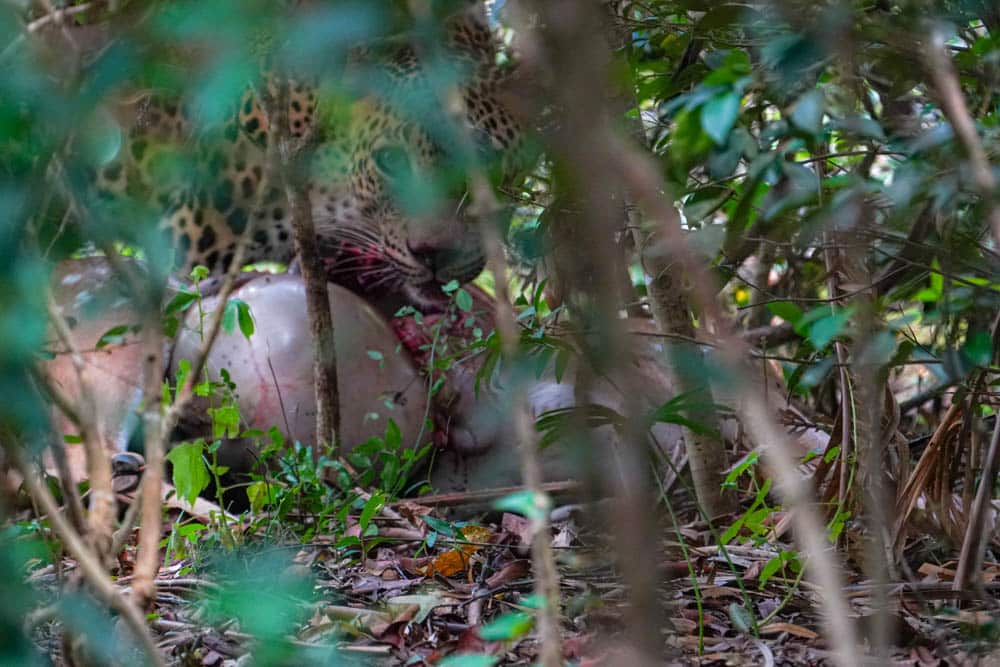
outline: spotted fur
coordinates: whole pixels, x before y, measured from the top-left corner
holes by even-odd
[[[456,105],[429,82],[421,48],[404,40],[367,48],[349,66],[342,89],[358,93],[332,110],[320,104],[339,104],[321,97],[313,86],[301,81],[289,82],[289,133],[303,142],[310,140],[307,186],[322,255],[326,256],[331,279],[365,272],[363,285],[420,293],[452,280],[466,281],[478,274],[484,262],[477,229],[463,218],[464,183],[449,182],[438,189],[445,195],[429,203],[406,201],[406,190],[418,191],[433,180],[441,181],[440,167],[452,164],[458,135],[448,136],[448,113],[463,119],[484,154],[517,155],[522,140],[519,126],[496,96],[504,78],[496,59],[493,37],[478,9],[465,11],[446,22],[443,60],[461,74]],[[200,130],[194,143],[192,124],[183,105],[149,100],[140,111],[122,156],[101,170],[100,185],[106,193],[146,194],[163,211],[161,225],[171,237],[181,269],[205,264],[214,274],[229,269],[240,235],[249,234],[247,262],[288,261],[293,253],[289,213],[283,193],[268,182],[265,166],[270,124],[257,95],[250,89],[228,121],[213,130]]]

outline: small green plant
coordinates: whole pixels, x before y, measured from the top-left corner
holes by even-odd
[[[723,484],[726,488],[737,488],[739,478],[744,477],[749,480],[750,489],[754,494],[754,499],[749,508],[734,521],[720,537],[720,543],[729,545],[742,534],[745,540],[756,546],[764,545],[773,534],[773,517],[782,507],[769,505],[768,494],[772,487],[772,479],[765,479],[762,484],[757,482],[756,467],[759,463],[759,453],[751,452],[740,461],[728,474]],[[790,571],[794,576],[800,576],[803,568],[797,552],[793,550],[779,550],[777,554],[766,563],[758,575],[758,584],[761,589],[779,572],[787,579]]]
[[[357,484],[363,487],[367,487],[378,481],[378,487],[391,497],[399,496],[409,490],[407,486],[413,471],[429,454],[433,448],[433,444],[426,444],[418,449],[405,447],[402,440],[402,434],[396,423],[390,418],[387,422],[384,436],[371,438],[354,448],[347,457],[350,462],[360,474]]]

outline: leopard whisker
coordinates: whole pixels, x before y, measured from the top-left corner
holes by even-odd
[[[386,275],[370,284],[365,286],[367,289],[371,289],[384,286],[400,286],[404,283],[395,272],[387,272]]]
[[[381,240],[378,234],[373,231],[350,227],[334,227],[326,231],[326,236],[336,239],[351,241],[360,241],[367,245],[378,246]]]

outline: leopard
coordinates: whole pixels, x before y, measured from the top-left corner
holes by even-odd
[[[277,132],[268,112],[276,99],[287,99],[288,138],[303,147],[304,182],[320,254],[330,280],[357,290],[398,292],[414,303],[430,303],[444,284],[471,282],[485,267],[481,231],[468,214],[467,170],[471,163],[486,165],[496,182],[513,180],[530,159],[523,125],[503,101],[513,69],[498,54],[497,40],[481,2],[466,2],[443,21],[440,39],[430,50],[406,33],[352,49],[333,93],[314,80],[265,73],[215,126],[196,123],[190,104],[150,95],[136,103],[121,153],[98,170],[98,188],[103,200],[140,199],[155,206],[158,227],[170,242],[178,275],[185,275],[200,264],[215,276],[229,271],[244,236],[243,264],[289,262],[295,253],[289,199],[268,164]],[[449,90],[435,84],[428,62],[437,57],[453,74],[454,86]]]

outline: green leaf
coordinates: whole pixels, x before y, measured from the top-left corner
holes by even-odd
[[[238,437],[240,430],[240,414],[237,404],[229,404],[216,408],[208,408],[207,411],[211,417],[212,421],[212,438],[223,438],[225,437],[234,438]]]
[[[754,451],[744,456],[742,460],[728,473],[723,485],[726,486],[734,486],[737,479],[745,472],[749,470],[759,462],[759,452]]]
[[[734,126],[739,113],[740,105],[740,95],[733,91],[729,91],[712,99],[701,107],[701,124],[706,134],[719,146],[723,146],[727,143],[730,132]]]
[[[808,337],[810,341],[817,350],[821,350],[842,332],[854,311],[853,306],[836,310],[833,314],[818,320],[810,326]]]
[[[803,312],[795,303],[788,301],[777,301],[766,304],[767,309],[773,314],[781,318],[792,325],[796,324],[803,316]]]
[[[168,303],[164,310],[164,315],[170,315],[185,311],[196,301],[199,295],[197,292],[180,289]]]
[[[458,289],[455,295],[456,304],[460,310],[467,312],[471,311],[473,304],[473,300],[470,294],[465,289]]]
[[[699,31],[705,31],[724,28],[736,23],[740,20],[744,12],[744,5],[738,4],[716,3],[711,3],[711,8],[701,19],[698,24]]]
[[[252,315],[248,304],[242,300],[237,298],[231,298],[226,304],[221,325],[227,335],[233,334],[238,324],[241,332],[248,340],[254,331],[254,325]]]
[[[255,330],[255,324],[253,316],[251,312],[249,304],[239,299],[234,299],[237,303],[237,316],[239,328],[244,337],[249,341]]]
[[[197,498],[199,493],[207,487],[210,481],[210,475],[203,457],[204,441],[199,440],[194,442],[185,442],[174,447],[166,456],[167,460],[173,465],[172,476],[173,483],[179,496],[192,504]]]
[[[238,309],[237,299],[231,299],[225,304],[221,325],[222,329],[227,335],[231,335],[235,331],[237,323]]]
[[[719,539],[722,544],[729,544],[741,531],[745,523],[746,515],[742,515],[730,525]]]
[[[377,361],[381,361],[384,359],[384,355],[380,351],[376,350],[367,350],[367,356],[372,359]]]
[[[79,444],[83,442],[81,435],[69,434],[64,434],[63,439],[65,444]]]
[[[371,495],[363,507],[359,520],[359,526],[363,534],[368,527],[374,515],[381,511],[385,505],[386,499],[385,495],[380,491],[374,491]]]
[[[277,501],[277,493],[278,489],[275,484],[262,481],[256,481],[251,483],[246,487],[246,491],[251,508],[255,512],[260,512],[266,507],[274,505]]]
[[[813,90],[802,95],[796,103],[789,117],[790,122],[803,131],[813,135],[818,134],[822,129],[822,122],[824,110],[824,96],[822,90]]]
[[[446,294],[450,294],[455,291],[459,289],[460,285],[457,280],[451,280],[440,288]]]
[[[402,443],[402,433],[396,422],[390,417],[387,422],[384,437],[384,441],[387,448],[399,449]]]
[[[436,532],[451,538],[455,538],[457,533],[453,526],[447,522],[430,516],[424,516],[422,519],[426,525]]]
[[[537,594],[533,594],[523,597],[520,601],[521,606],[527,607],[533,609],[539,609],[543,607],[545,602],[545,597]]]
[[[536,520],[542,517],[549,511],[550,501],[547,495],[541,493],[537,495],[529,490],[523,490],[498,499],[493,503],[493,507],[498,510],[516,513],[532,520]]]
[[[533,626],[534,622],[532,615],[524,612],[512,612],[503,615],[479,629],[478,634],[484,641],[510,641],[518,638],[529,632]]]
[[[984,331],[977,331],[968,337],[961,349],[962,356],[967,359],[970,364],[984,367],[990,364],[993,354],[993,346],[991,338],[988,332]]]
[[[763,588],[766,584],[780,569],[783,563],[782,555],[778,555],[769,560],[761,570],[758,576],[759,588]]]
[[[118,325],[105,332],[98,340],[95,347],[101,349],[112,344],[119,344],[124,342],[126,336],[130,331],[137,330],[138,327],[131,325]]]

